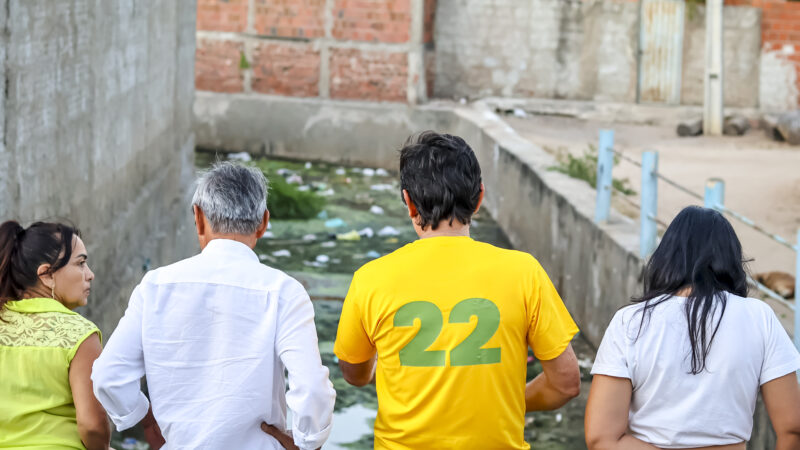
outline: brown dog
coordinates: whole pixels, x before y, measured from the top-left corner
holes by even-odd
[[[795,282],[795,278],[791,275],[787,273],[778,271],[773,271],[771,272],[759,273],[754,276],[755,280],[787,299],[794,297]]]

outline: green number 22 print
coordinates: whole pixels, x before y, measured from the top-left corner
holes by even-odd
[[[478,318],[476,327],[466,339],[450,351],[450,366],[463,366],[500,363],[501,359],[501,348],[480,348],[489,341],[498,329],[500,322],[500,312],[496,305],[488,299],[470,298],[457,303],[449,315],[449,323],[468,323],[473,315]],[[425,301],[415,301],[403,305],[394,315],[393,327],[413,327],[415,319],[420,319],[420,329],[414,338],[399,351],[400,364],[404,366],[429,367],[445,366],[445,350],[427,350],[439,336],[443,326],[443,316],[441,311],[435,304]]]

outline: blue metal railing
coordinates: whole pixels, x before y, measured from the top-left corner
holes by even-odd
[[[595,221],[599,223],[608,220],[611,203],[613,180],[612,175],[615,155],[621,159],[640,167],[642,175],[640,212],[640,257],[644,259],[655,250],[658,240],[658,224],[665,224],[657,218],[658,181],[662,181],[675,188],[703,202],[705,207],[712,208],[730,216],[796,253],[794,303],[789,302],[783,297],[752,278],[748,277],[750,283],[770,297],[784,303],[795,312],[794,327],[794,343],[800,350],[800,229],[798,229],[796,244],[792,244],[786,239],[775,233],[770,232],[751,219],[725,206],[725,182],[717,178],[710,178],[706,184],[703,196],[658,173],[658,153],[654,151],[643,152],[641,162],[637,161],[614,149],[614,130],[600,130],[599,137],[597,179],[597,198],[595,214]]]

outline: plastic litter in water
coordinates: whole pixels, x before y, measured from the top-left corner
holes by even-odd
[[[357,232],[361,237],[371,238],[374,236],[374,232],[372,228],[368,227],[367,227]]]
[[[316,261],[320,263],[326,263],[330,261],[330,257],[326,255],[322,254],[323,255],[319,255],[316,257]]]
[[[386,239],[384,242],[391,244],[395,244],[399,242],[399,239],[395,237],[393,237]]]
[[[561,413],[557,413],[555,417],[556,422],[561,422],[563,418],[563,415]]]
[[[362,174],[367,177],[371,177],[375,175],[375,170],[370,168],[366,168],[362,169]]]
[[[336,238],[337,240],[348,241],[355,241],[360,240],[361,236],[360,235],[357,231],[353,230],[350,231],[346,233],[338,234],[337,233]]]
[[[249,153],[245,152],[239,152],[237,153],[229,153],[228,155],[228,159],[231,160],[237,161],[248,162],[252,160],[252,156]]]
[[[301,176],[297,174],[290,174],[286,179],[287,183],[294,184],[303,184],[303,180]]]
[[[370,189],[373,190],[378,191],[382,191],[393,190],[394,188],[395,187],[390,184],[375,184],[370,186]]]
[[[270,231],[265,231],[263,235],[262,234],[261,239],[269,239],[274,237],[274,234]]]
[[[314,234],[305,234],[302,239],[305,241],[312,241],[316,240],[316,235]]]
[[[329,188],[329,189],[318,192],[317,194],[321,196],[332,196],[336,193],[335,192],[333,189]]]
[[[328,214],[326,210],[322,210],[317,216],[317,218],[322,219],[324,219],[323,220],[328,218]]]
[[[314,267],[321,268],[319,267],[324,267],[325,265],[319,262],[315,261],[303,261],[304,265]]]
[[[389,226],[385,226],[385,227],[378,231],[378,236],[382,237],[391,236],[396,236],[401,235],[399,231],[393,227]]]
[[[304,169],[311,169],[312,167],[312,163],[310,162],[306,162],[304,167],[306,168]]]
[[[286,176],[292,174],[292,171],[286,168],[280,168],[276,170],[276,173],[281,176]]]
[[[344,175],[346,174],[346,170],[344,168],[340,167],[341,168],[337,168],[335,172],[338,175]]]
[[[310,191],[311,187],[308,185],[302,185],[297,188],[299,192],[300,191]]]
[[[382,168],[379,168],[375,170],[375,174],[379,176],[388,176],[389,174],[386,170]]]
[[[290,251],[286,249],[281,249],[283,250],[280,250],[272,252],[272,255],[276,257],[289,257],[291,256],[291,252]]]
[[[340,218],[332,218],[334,219],[329,219],[325,221],[324,225],[328,228],[335,228],[344,226],[347,224]]]
[[[331,248],[336,247],[336,242],[332,241],[326,241],[321,244],[321,247],[327,248]]]
[[[381,256],[377,251],[371,250],[364,255],[368,258],[374,259],[379,257]]]
[[[370,208],[370,212],[377,215],[381,215],[384,214],[384,209],[381,207],[377,205],[372,205]]]

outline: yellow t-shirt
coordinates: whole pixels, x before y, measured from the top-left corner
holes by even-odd
[[[8,302],[0,317],[5,321],[0,323],[0,448],[23,448],[33,450],[68,449],[85,449],[78,433],[75,407],[69,382],[69,366],[81,343],[94,332],[100,335],[99,329],[91,322],[52,299],[35,298]]]
[[[538,359],[547,360],[557,357],[565,350],[578,329],[541,265],[528,253],[502,249],[464,237],[435,237],[416,241],[365,265],[356,272],[343,306],[334,351],[338,358],[350,363],[362,363],[378,352],[376,384],[379,405],[375,428],[375,448],[408,449],[464,448],[487,449],[504,448],[529,449],[523,438],[527,349],[531,347]]]

